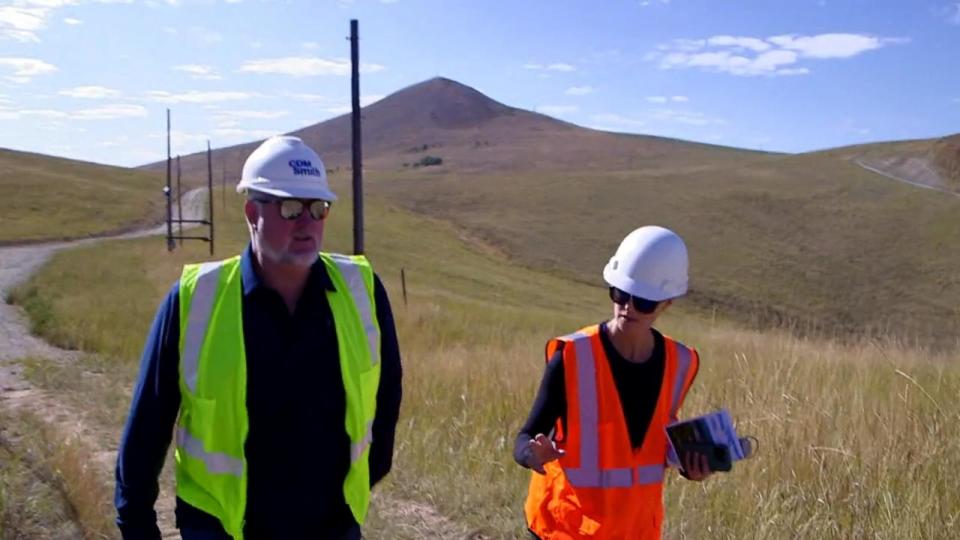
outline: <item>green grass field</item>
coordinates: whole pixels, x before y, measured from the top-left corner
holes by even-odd
[[[955,348],[936,353],[899,342],[874,339],[841,344],[820,333],[801,338],[789,329],[756,332],[727,322],[728,309],[707,317],[694,300],[677,303],[658,327],[701,350],[704,364],[684,410],[687,416],[721,406],[730,407],[741,429],[762,441],[758,457],[701,485],[672,477],[666,488],[668,538],[954,538],[960,535],[960,478],[953,473],[960,465],[960,356]],[[559,216],[554,235],[566,241],[540,245],[551,225],[523,212],[530,202],[516,202],[516,189],[504,183],[469,191],[485,198],[494,187],[502,191],[499,218],[514,220],[505,225],[492,218],[482,226],[463,229],[386,206],[383,200],[413,181],[435,182],[440,202],[452,188],[441,185],[479,179],[398,179],[388,191],[384,179],[373,179],[367,209],[367,251],[391,294],[404,358],[405,390],[394,467],[378,501],[407,500],[427,503],[452,520],[496,538],[523,538],[521,511],[528,473],[511,461],[513,439],[530,406],[542,369],[542,349],[545,339],[600,320],[609,310],[599,273],[620,234],[607,219],[630,201],[586,222],[584,213]],[[130,383],[154,309],[185,263],[207,259],[206,246],[197,242],[169,255],[161,238],[106,243],[62,253],[13,296],[29,313],[39,333],[54,342],[97,354],[79,365],[26,370],[36,384],[59,391],[80,407],[100,409],[98,422],[118,435],[126,405],[122,393]],[[218,223],[218,258],[237,253],[247,242],[236,196],[231,195]],[[349,199],[337,203],[328,226],[326,249],[349,250]],[[408,526],[383,518],[386,508],[376,509],[367,534],[372,538],[410,538]],[[468,225],[481,214],[463,196],[453,207],[433,202],[443,216]],[[709,238],[693,236],[694,282],[700,283],[704,260]],[[551,201],[555,189],[573,182],[558,178],[558,186],[533,189],[529,200]],[[902,197],[905,205],[918,204],[911,193],[890,195],[879,187],[875,198]],[[404,306],[399,281],[400,269],[406,270],[409,302]],[[654,178],[610,177],[611,182],[655,183]],[[574,280],[567,279],[558,261],[575,262]],[[731,250],[747,249],[719,231],[713,242],[731,241]],[[89,371],[105,379],[94,386],[78,374]],[[542,272],[528,267],[552,259],[554,271]],[[511,242],[525,242],[530,255],[519,257]],[[590,238],[609,238],[611,246],[591,246]],[[824,185],[820,204],[827,204],[832,189]],[[748,219],[711,209],[729,220]],[[494,238],[477,232],[486,230],[502,231]],[[334,188],[349,193],[339,178]],[[771,231],[762,241],[778,242]],[[499,249],[486,247],[491,237]]]
[[[0,230],[0,245],[5,243],[85,237],[134,228],[159,221],[166,210],[161,190],[164,180],[158,175],[137,170],[114,167],[4,149],[0,149],[0,200],[5,201],[3,222],[5,226]]]
[[[487,175],[400,173],[370,175],[369,191],[414,212],[448,221],[508,255],[517,265],[544,269],[583,283],[593,283],[621,238],[641,224],[659,224],[678,231],[691,249],[692,292],[688,303],[705,315],[713,314],[758,328],[792,326],[838,337],[889,335],[954,349],[960,327],[960,259],[954,246],[960,245],[960,198],[909,186],[878,176],[830,153],[769,157],[764,160],[689,171],[654,168],[628,172],[588,172]]]

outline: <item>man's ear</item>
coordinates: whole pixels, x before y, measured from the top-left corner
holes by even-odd
[[[255,229],[257,222],[259,218],[259,209],[256,203],[251,200],[246,200],[244,208],[245,215],[249,226]]]

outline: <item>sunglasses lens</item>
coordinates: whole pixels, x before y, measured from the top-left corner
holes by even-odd
[[[304,207],[302,201],[294,199],[283,199],[280,204],[280,213],[282,218],[289,220],[297,219],[302,214]]]
[[[637,297],[615,287],[610,287],[610,298],[615,303],[622,306],[632,302],[632,307],[638,312],[646,314],[653,313],[660,302],[658,302]]]
[[[630,300],[630,295],[627,293],[615,287],[610,287],[610,297],[613,302],[619,305],[623,305],[627,304]]]
[[[309,206],[309,211],[314,220],[321,220],[326,218],[329,212],[331,202],[323,200],[313,200]]]
[[[659,302],[649,300],[637,297],[633,297],[633,305],[636,310],[641,313],[648,314],[653,313],[656,309],[659,303]]]

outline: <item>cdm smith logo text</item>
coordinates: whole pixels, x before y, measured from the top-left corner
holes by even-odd
[[[310,160],[305,160],[295,159],[289,161],[288,165],[292,168],[294,175],[303,175],[320,176],[320,172],[318,168],[313,166]]]

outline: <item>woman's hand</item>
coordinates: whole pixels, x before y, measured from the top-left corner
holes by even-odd
[[[556,447],[553,442],[543,434],[537,434],[536,437],[528,442],[528,448],[531,450],[528,464],[530,468],[540,474],[545,474],[544,464],[558,459],[564,455],[565,451]]]
[[[710,469],[707,456],[703,453],[691,451],[686,451],[683,456],[683,468],[686,478],[695,481],[702,481],[714,473]]]

